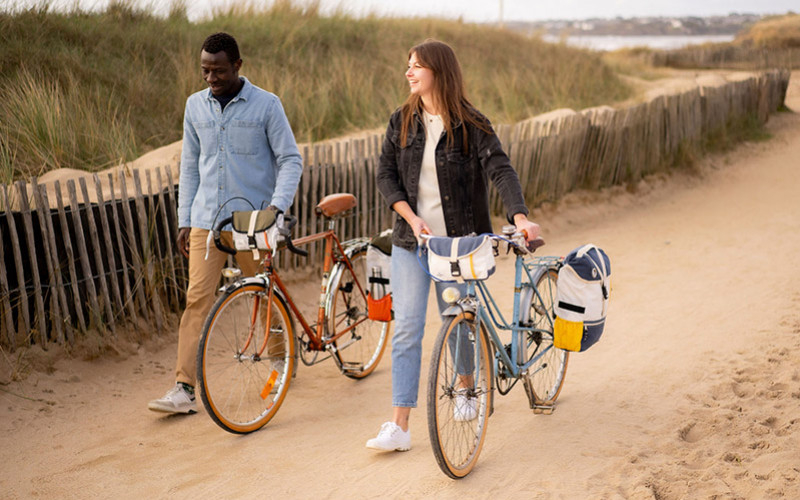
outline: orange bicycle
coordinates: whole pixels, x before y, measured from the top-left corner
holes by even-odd
[[[288,216],[280,230],[288,250],[301,255],[308,255],[299,246],[322,240],[324,245],[320,300],[315,323],[310,323],[299,310],[273,264],[273,252],[268,252],[263,262],[263,271],[253,277],[241,278],[224,288],[205,321],[197,353],[198,389],[205,408],[216,423],[229,432],[243,434],[260,429],[274,417],[287,394],[298,356],[307,366],[332,358],[344,376],[355,379],[367,377],[375,370],[386,348],[390,322],[370,320],[367,311],[367,250],[369,238],[361,238],[340,242],[334,230],[335,221],[348,213],[357,203],[352,194],[341,193],[325,196],[314,210],[327,219],[327,230],[291,241],[290,230],[295,220]],[[219,242],[219,232],[226,220],[214,229],[215,243],[223,252],[236,253]],[[225,276],[236,276],[238,270],[224,269]],[[294,317],[301,324],[299,333],[295,330]]]

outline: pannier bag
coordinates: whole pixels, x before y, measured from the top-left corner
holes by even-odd
[[[467,236],[454,238],[442,237],[433,237],[428,240],[428,262],[430,275],[438,281],[482,280],[488,278],[495,270],[495,259],[492,239],[487,235]]]
[[[284,214],[276,214],[272,209],[250,211],[232,211],[232,237],[235,250],[243,251],[252,251],[254,260],[260,259],[259,250],[272,250],[277,249],[278,245],[282,239],[279,234],[277,220]]]
[[[392,229],[388,229],[372,238],[367,248],[368,294],[367,298],[368,306],[368,317],[373,320],[380,321],[392,321],[392,300],[390,283],[391,273],[391,245]]]
[[[603,332],[608,306],[611,272],[609,259],[603,250],[592,244],[587,244],[572,251],[565,257],[564,264],[558,274],[555,310],[554,339],[554,347],[572,351],[585,351],[600,339]]]

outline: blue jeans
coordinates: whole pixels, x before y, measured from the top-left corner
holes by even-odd
[[[394,316],[394,332],[392,342],[392,406],[397,407],[417,407],[422,349],[422,341],[424,333],[429,290],[432,279],[427,274],[428,266],[425,253],[418,260],[417,251],[409,251],[393,245],[391,257],[391,282]],[[466,287],[462,284],[438,282],[434,285],[440,314],[448,305],[441,299],[441,293],[446,287],[457,286],[463,294]]]

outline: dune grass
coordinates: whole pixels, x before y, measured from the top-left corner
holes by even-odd
[[[364,129],[381,127],[407,94],[404,73],[408,48],[431,36],[453,45],[463,65],[469,98],[495,123],[509,123],[559,107],[582,108],[629,98],[631,91],[597,55],[578,49],[549,44],[508,31],[459,22],[432,19],[356,18],[340,13],[321,16],[316,5],[297,6],[288,0],[273,1],[269,7],[236,6],[216,11],[211,19],[189,22],[182,1],[175,2],[168,16],[156,17],[131,0],[117,0],[101,12],[55,11],[45,3],[36,8],[0,11],[0,43],[5,57],[0,58],[0,80],[5,98],[0,101],[0,182],[32,177],[61,166],[93,171],[134,158],[149,150],[180,139],[184,101],[189,94],[205,87],[199,72],[199,48],[208,33],[227,31],[238,39],[244,63],[240,73],[259,86],[280,95],[298,141],[316,141]]]

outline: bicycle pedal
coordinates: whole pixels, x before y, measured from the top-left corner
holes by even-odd
[[[552,414],[555,409],[555,405],[535,405],[533,408],[533,413],[536,414],[541,414],[548,415]]]
[[[342,362],[341,368],[343,372],[359,372],[363,371],[363,364],[355,362]]]

